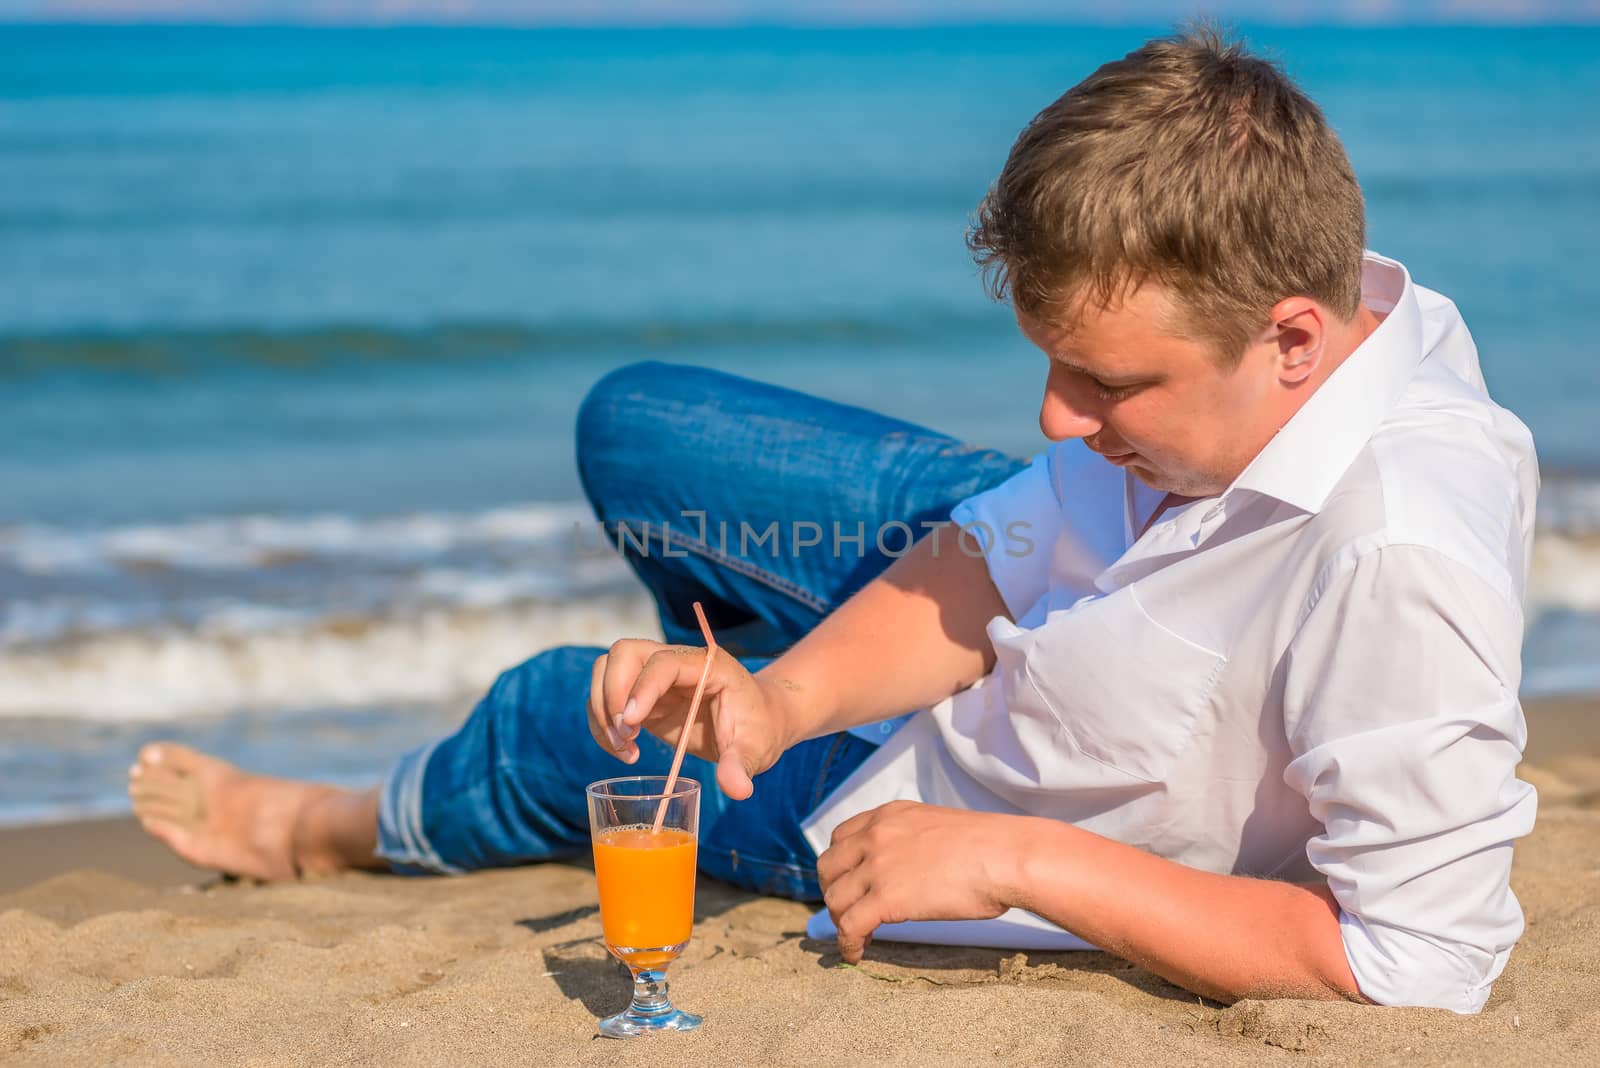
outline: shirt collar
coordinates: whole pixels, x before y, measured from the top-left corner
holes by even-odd
[[[1276,499],[1308,513],[1318,513],[1332,490],[1397,402],[1424,358],[1421,317],[1415,288],[1404,265],[1368,251],[1363,258],[1362,304],[1387,317],[1342,363],[1271,440],[1223,494],[1224,501],[1242,489]]]

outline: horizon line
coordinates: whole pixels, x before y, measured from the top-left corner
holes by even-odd
[[[197,19],[156,12],[130,13],[125,17],[17,17],[0,14],[0,27],[246,29],[250,28],[345,29],[666,30],[796,29],[803,30],[1070,28],[1139,29],[1180,26],[1187,20],[1158,17],[1139,19],[1011,15],[1003,18],[836,19],[828,18],[704,18],[649,20],[627,18],[575,20],[528,18],[417,18],[395,17],[347,18],[259,17]],[[1303,18],[1263,15],[1225,20],[1226,25],[1240,27],[1373,29],[1486,28],[1600,28],[1600,11],[1588,18],[1529,18],[1507,11],[1502,18],[1486,12],[1471,15],[1379,17],[1352,12],[1340,17],[1324,11]]]

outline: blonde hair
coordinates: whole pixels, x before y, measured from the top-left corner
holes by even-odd
[[[1213,26],[1203,23],[1177,35],[1154,40],[1095,71],[1035,117],[1018,137],[1002,171],[978,209],[967,239],[991,294],[1039,320],[1070,326],[1087,301],[1104,308],[1152,279],[1174,293],[1182,320],[1173,332],[1212,343],[1225,366],[1236,363],[1279,299],[1310,296],[1349,320],[1358,313],[1365,232],[1363,196],[1346,153],[1318,107],[1275,64],[1252,55]]]

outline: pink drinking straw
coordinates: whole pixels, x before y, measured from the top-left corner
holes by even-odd
[[[652,833],[659,833],[662,829],[668,805],[675,787],[688,742],[714,659],[717,646],[700,602],[693,602],[693,608],[707,646],[705,662],[690,704],[667,780],[663,796],[658,807]]]

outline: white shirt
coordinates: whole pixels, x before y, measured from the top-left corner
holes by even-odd
[[[1539,477],[1530,432],[1487,396],[1472,338],[1451,301],[1412,282],[1402,264],[1368,253],[1363,271],[1363,302],[1384,319],[1222,495],[1175,508],[1137,536],[1164,497],[1072,440],[1055,445],[1003,485],[961,503],[953,517],[963,525],[986,524],[988,569],[1015,622],[996,616],[987,629],[999,659],[986,679],[914,718],[833,795],[806,825],[819,850],[842,819],[896,798],[1055,818],[1202,870],[1303,881],[1325,878],[1340,906],[1344,948],[1362,992],[1377,1003],[1479,1010],[1524,926],[1509,881],[1513,841],[1533,827],[1536,793],[1514,776],[1526,730],[1518,700],[1522,607]]]

